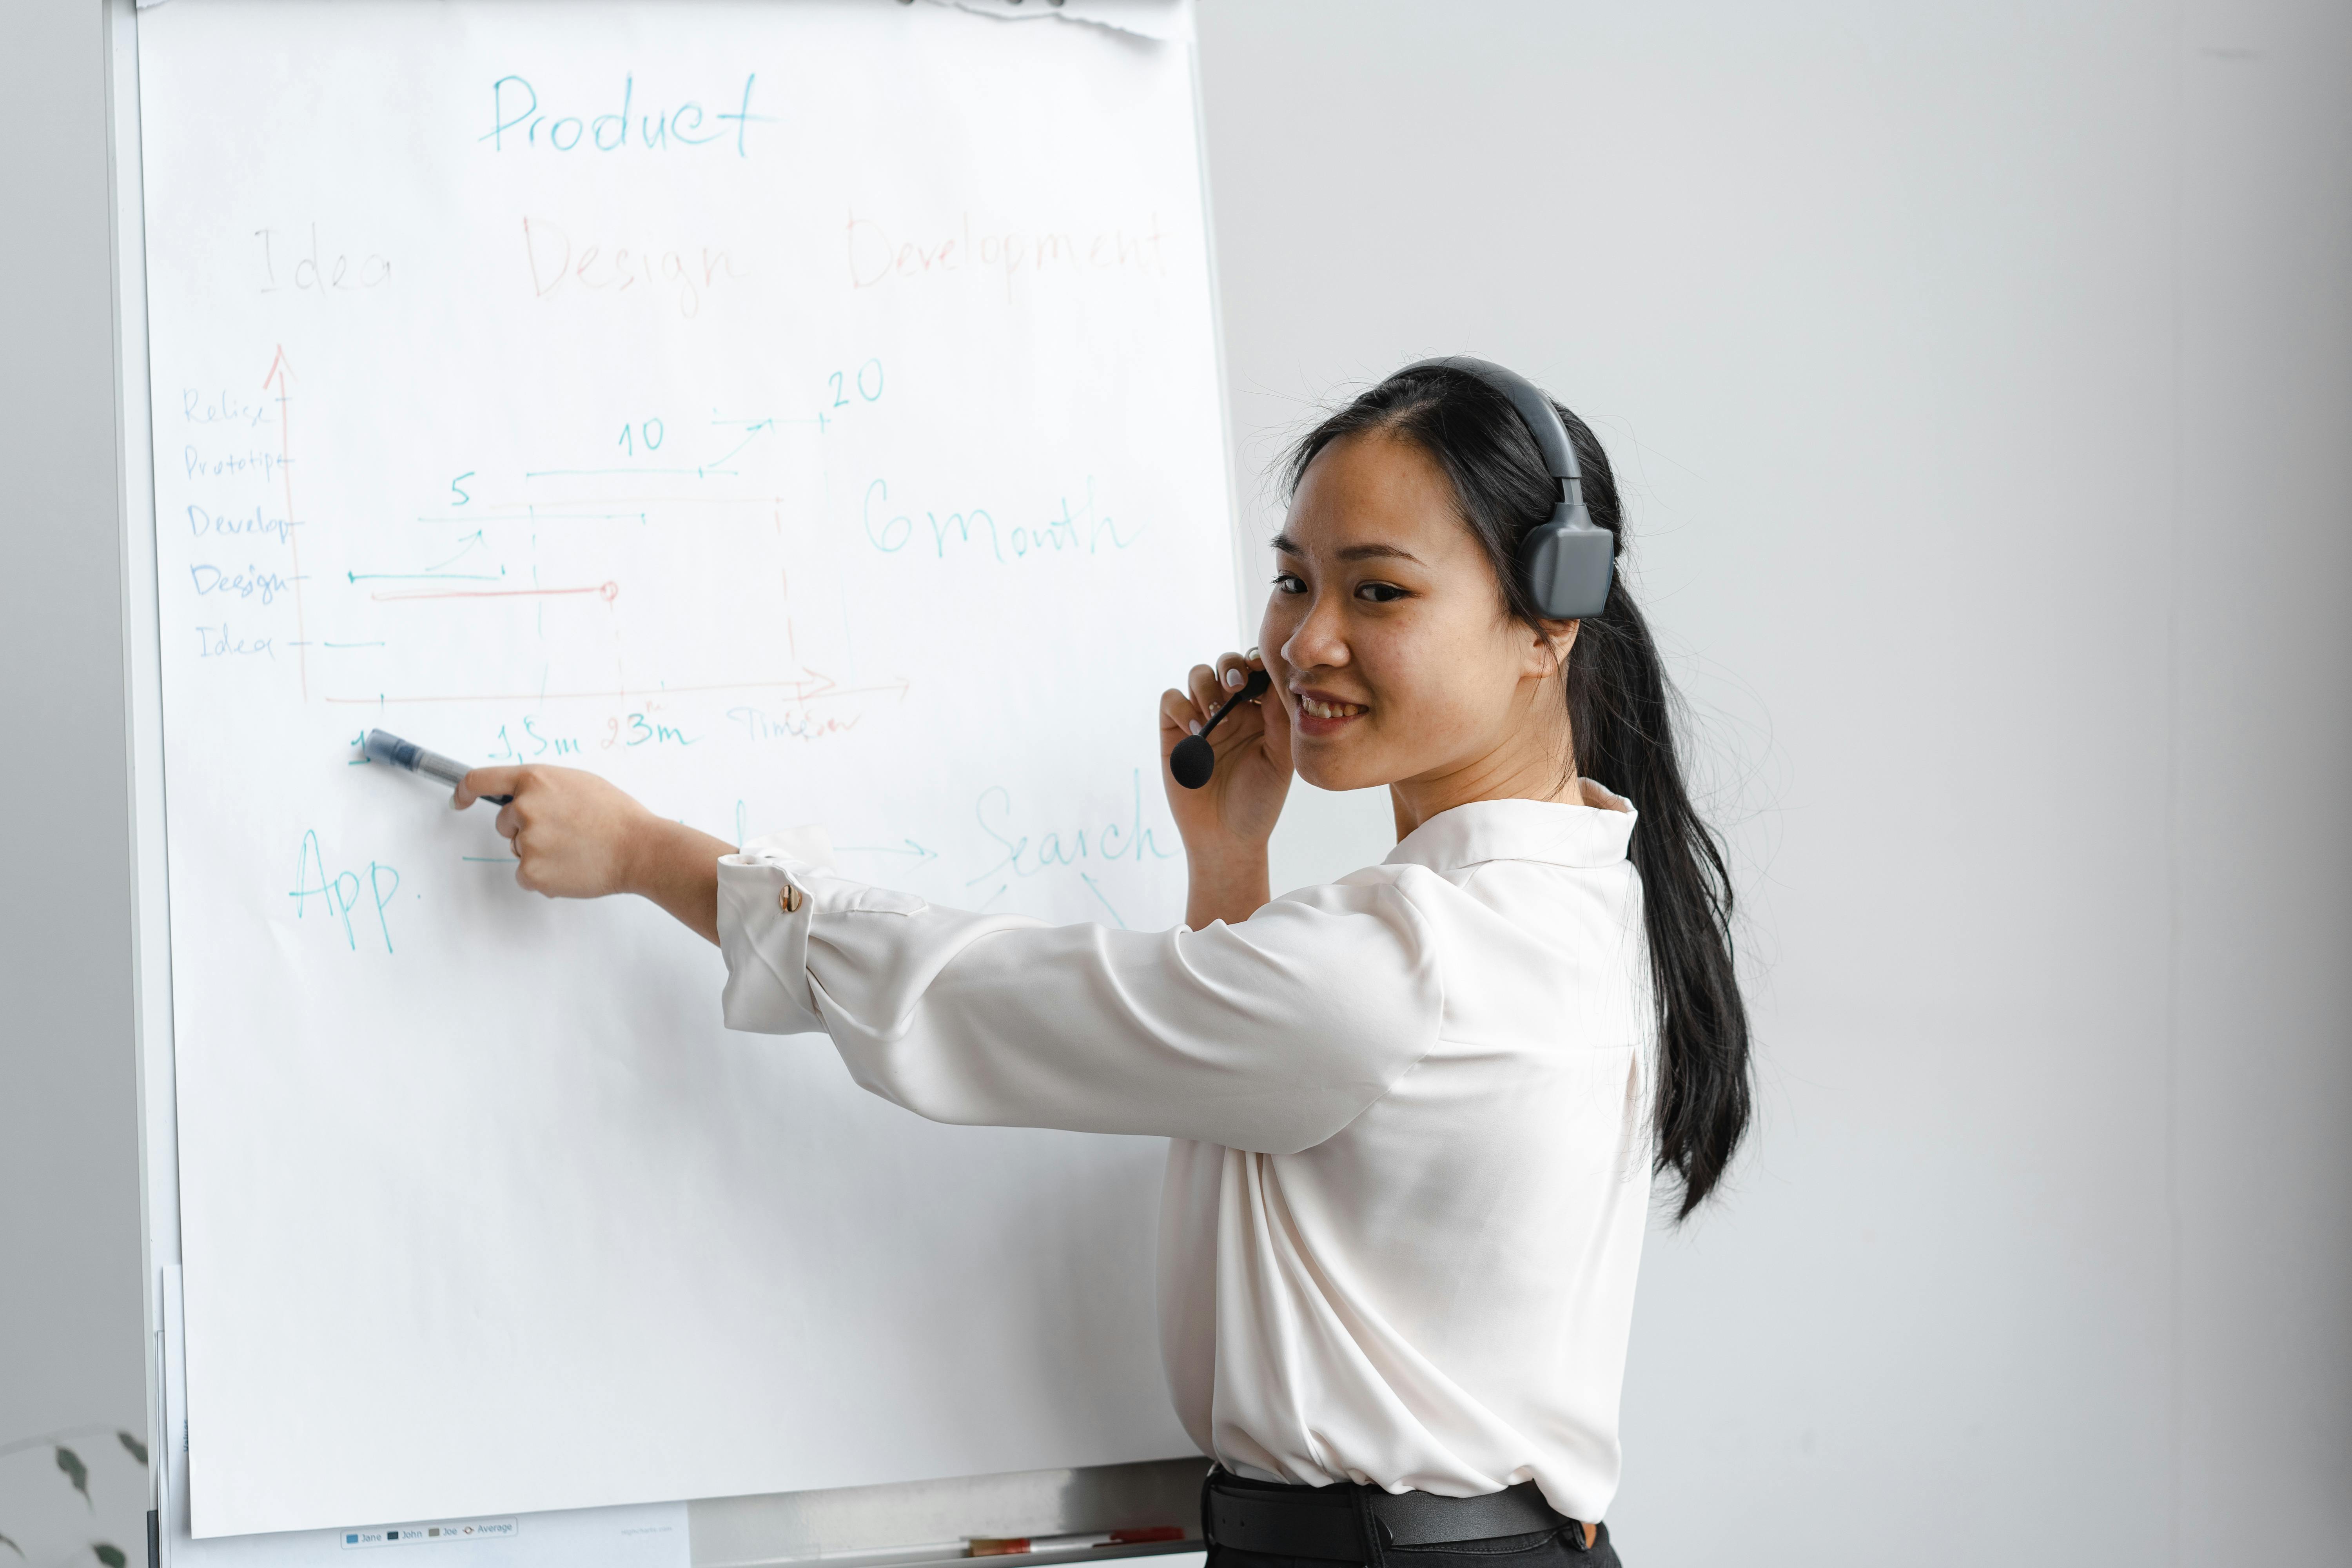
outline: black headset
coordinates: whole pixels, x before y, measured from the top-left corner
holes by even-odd
[[[1545,619],[1563,620],[1599,616],[1606,605],[1613,575],[1614,536],[1592,522],[1582,498],[1580,468],[1567,430],[1549,399],[1529,382],[1503,366],[1474,357],[1454,356],[1424,360],[1404,368],[1409,371],[1444,367],[1475,377],[1510,402],[1538,447],[1559,493],[1549,520],[1525,536],[1518,558],[1534,608]]]

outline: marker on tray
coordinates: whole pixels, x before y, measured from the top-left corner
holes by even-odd
[[[379,729],[371,729],[366,734],[363,750],[370,758],[448,784],[454,791],[470,770],[464,764]],[[510,803],[511,795],[488,795],[478,797],[501,805]]]
[[[1183,1529],[1172,1526],[1146,1526],[1101,1533],[1045,1537],[968,1538],[968,1551],[972,1557],[1016,1555],[1143,1544],[1153,1542],[1180,1542],[1187,1539]]]

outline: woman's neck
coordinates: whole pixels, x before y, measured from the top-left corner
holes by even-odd
[[[1399,842],[1433,816],[1459,805],[1487,800],[1523,799],[1559,804],[1584,804],[1581,783],[1570,765],[1564,773],[1561,764],[1555,761],[1549,770],[1481,778],[1471,773],[1446,778],[1402,781],[1389,786]]]

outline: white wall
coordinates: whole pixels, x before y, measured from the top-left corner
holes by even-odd
[[[116,490],[112,304],[101,11],[96,1],[0,0],[0,100],[12,104],[20,130],[0,158],[0,504],[5,566],[0,573],[0,661],[7,755],[0,769],[0,1530],[39,1563],[106,1540],[136,1556],[143,1552],[145,1474],[110,1434],[146,1435],[138,1156],[131,1039],[129,862]],[[47,1445],[6,1451],[23,1440],[58,1432],[89,1468],[89,1502],[76,1495]]]
[[[1203,1],[1203,68],[1237,437],[1258,466],[1325,401],[1426,353],[1473,352],[1515,363],[1595,422],[1630,492],[1639,584],[1694,700],[1741,875],[1764,1091],[1757,1141],[1725,1204],[1649,1254],[1627,1394],[1628,1479],[1613,1523],[1633,1563],[2337,1563],[2352,1520],[2352,838],[2333,802],[2352,736],[2352,462],[2344,436],[2352,409],[2352,13],[2325,3],[2226,5],[1400,4]],[[1382,853],[1379,803],[1323,798],[1285,830],[1285,868],[1300,879]]]
[[[2352,14],[2324,0],[2271,4],[1606,6],[1581,1],[1203,0],[1203,63],[1237,432],[1254,468],[1328,396],[1426,352],[1471,349],[1517,363],[1597,421],[1630,491],[1642,586],[1698,706],[1743,873],[1766,1089],[1759,1141],[1727,1204],[1650,1254],[1628,1394],[1629,1481],[1612,1523],[1634,1563],[2335,1563],[2352,1523],[2352,1150],[2341,1130],[2352,1107],[2352,837],[2336,797],[2352,760]],[[13,240],[0,248],[0,459],[14,570],[0,576],[0,638],[16,750],[0,797],[0,1443],[70,1424],[142,1426],[101,64],[98,5],[7,0],[0,71],[21,127],[0,167]],[[1381,853],[1383,805],[1342,798],[1303,803],[1280,847],[1297,880]],[[97,1531],[126,1532],[137,1476],[99,1470]]]

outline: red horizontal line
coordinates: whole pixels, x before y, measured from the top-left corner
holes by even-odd
[[[378,602],[506,597],[514,596],[561,596],[594,594],[601,595],[609,603],[617,596],[618,584],[609,581],[596,586],[496,590],[428,590],[373,593],[370,597]]]
[[[577,700],[641,699],[700,692],[740,689],[795,689],[795,700],[805,702],[853,695],[896,691],[903,700],[911,683],[904,680],[877,686],[843,688],[822,687],[813,691],[799,690],[814,683],[804,680],[738,681],[683,686],[665,686],[635,689],[416,696],[326,697],[326,702],[351,705],[377,705],[485,701],[528,703]]]

